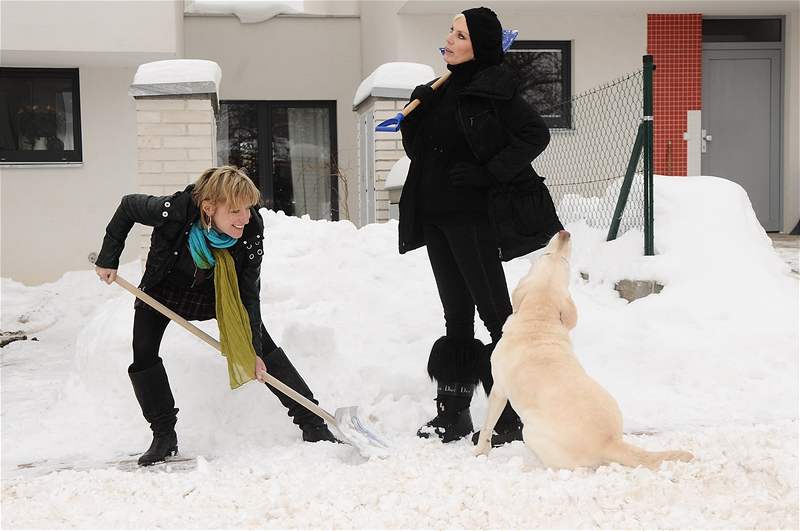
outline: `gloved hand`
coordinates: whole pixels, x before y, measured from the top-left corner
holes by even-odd
[[[495,182],[494,178],[484,167],[474,164],[463,162],[459,162],[452,167],[448,175],[451,186],[456,187],[488,188]]]
[[[434,91],[429,85],[423,84],[415,87],[410,97],[410,101],[413,101],[415,99],[419,99],[422,105],[431,100],[434,93]]]

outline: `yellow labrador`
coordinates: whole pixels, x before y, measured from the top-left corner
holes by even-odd
[[[585,372],[572,350],[569,332],[577,324],[577,311],[568,289],[570,273],[569,262],[571,251],[570,233],[562,230],[551,239],[540,258],[533,264],[530,271],[519,283],[512,295],[513,313],[505,324],[502,337],[493,353],[491,362],[494,384],[489,399],[487,416],[475,455],[489,455],[492,431],[508,400],[524,422],[523,436],[525,443],[546,467],[559,468],[594,467],[612,462],[634,467],[641,465],[656,470],[664,460],[690,461],[694,455],[684,451],[649,452],[622,441],[622,414],[614,398]]]

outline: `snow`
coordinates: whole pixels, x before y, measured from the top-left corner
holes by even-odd
[[[207,82],[213,82],[218,89],[221,81],[221,70],[218,64],[212,61],[188,59],[180,59],[176,60],[165,60],[146,63],[139,66],[133,80],[133,85],[140,85],[174,83]]]
[[[427,83],[436,77],[433,68],[425,64],[402,62],[384,63],[378,67],[365,79],[361,82],[354,96],[353,107],[356,107],[374,93],[377,89],[400,90],[410,91],[419,84]]]
[[[410,160],[407,156],[403,156],[393,165],[388,174],[385,181],[384,188],[385,190],[402,189],[406,180],[410,166]]]
[[[185,7],[185,13],[207,15],[234,15],[238,17],[241,23],[256,23],[268,20],[280,14],[296,14],[304,12],[304,0],[296,0],[273,1],[267,0],[187,0]]]
[[[397,222],[355,228],[350,222],[311,221],[264,210],[267,251],[262,269],[262,313],[269,330],[292,359],[326,410],[353,404],[393,445],[389,458],[365,460],[347,445],[304,444],[275,397],[256,382],[230,392],[224,358],[174,324],[167,329],[161,350],[180,412],[177,428],[182,455],[203,456],[191,468],[123,471],[103,463],[145,449],[150,437],[128,382],[133,301],[120,287],[103,285],[91,271],[71,272],[55,283],[30,287],[2,278],[2,330],[22,330],[39,341],[16,341],[2,349],[2,527],[135,527],[424,528],[798,528],[798,281],[773,251],[741,187],[722,178],[655,178],[655,257],[643,257],[641,232],[631,230],[615,242],[604,242],[604,232],[576,221],[567,225],[574,238],[572,292],[580,317],[571,339],[582,365],[620,402],[628,439],[648,449],[686,449],[698,456],[692,463],[666,463],[657,471],[611,466],[573,472],[545,470],[521,442],[495,450],[488,458],[473,458],[468,440],[447,445],[414,437],[415,429],[433,415],[435,391],[424,370],[430,346],[443,331],[441,308],[424,248],[401,256],[396,253]],[[628,304],[612,288],[622,277],[657,279],[666,285],[662,292]],[[533,255],[504,264],[510,289],[527,272]],[[483,421],[487,400],[478,392],[471,407],[476,427]],[[122,266],[119,274],[134,282],[141,276],[139,261]],[[198,324],[207,332],[218,335],[214,321]],[[478,325],[478,337],[486,342],[489,333]]]

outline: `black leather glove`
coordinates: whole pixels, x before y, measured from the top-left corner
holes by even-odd
[[[489,188],[495,181],[493,176],[483,167],[476,164],[472,164],[464,162],[459,162],[452,167],[448,175],[451,186],[456,187]]]
[[[430,101],[434,93],[433,89],[429,85],[423,84],[415,87],[410,96],[410,101],[414,101],[413,100],[418,98],[423,106],[426,102]]]

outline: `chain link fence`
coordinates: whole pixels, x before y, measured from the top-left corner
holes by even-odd
[[[551,129],[551,141],[548,147],[534,162],[535,170],[544,178],[552,196],[562,223],[566,224],[582,220],[591,227],[608,230],[612,223],[632,154],[637,156],[627,201],[623,207],[617,235],[634,228],[643,229],[645,224],[644,157],[638,156],[637,139],[643,112],[644,73],[642,69],[584,93],[549,109],[539,109],[541,116],[558,115],[571,117],[571,129]]]

